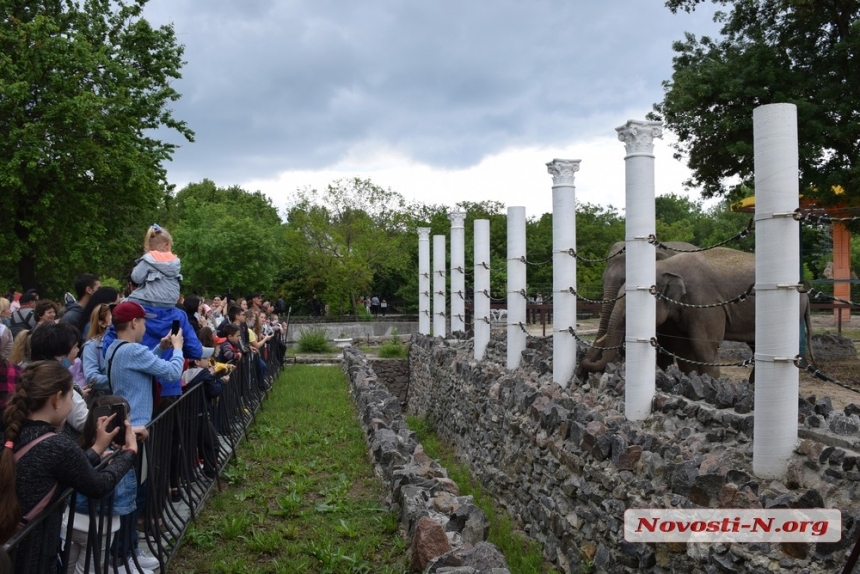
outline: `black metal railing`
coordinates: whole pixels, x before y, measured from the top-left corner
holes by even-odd
[[[75,513],[75,505],[68,503],[76,493],[70,488],[60,498],[0,547],[0,574],[8,572],[49,572],[66,571],[68,563],[80,560],[84,571],[100,573],[134,571],[134,563],[118,559],[121,551],[117,541],[119,532],[133,532],[138,547],[158,559],[162,573],[175,554],[186,531],[213,491],[222,487],[220,475],[241,440],[247,437],[247,429],[262,406],[268,391],[282,367],[286,336],[270,340],[259,353],[266,365],[264,380],[260,380],[261,371],[253,363],[255,356],[245,355],[224,386],[222,394],[216,399],[207,399],[203,385],[198,385],[184,393],[177,401],[156,415],[147,426],[149,437],[139,445],[137,479],[146,500],[139,522],[120,528],[121,517],[113,515],[113,492],[100,500],[90,500],[87,514]],[[63,521],[61,541],[43,533],[56,532],[56,521]]]

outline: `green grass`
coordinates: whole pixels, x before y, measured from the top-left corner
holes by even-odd
[[[410,417],[406,421],[410,429],[416,432],[418,440],[422,445],[427,455],[439,460],[440,464],[447,469],[450,478],[458,484],[461,495],[472,495],[476,504],[487,516],[490,522],[490,528],[488,541],[496,545],[505,557],[510,571],[519,574],[558,574],[550,563],[544,560],[540,545],[516,530],[514,522],[504,509],[496,507],[491,494],[487,493],[479,483],[473,479],[467,466],[455,460],[453,449],[442,442],[422,418]]]
[[[384,493],[367,457],[363,431],[359,426],[345,378],[340,368],[297,365],[284,371],[237,453],[237,461],[224,470],[225,489],[212,498],[184,538],[182,546],[168,568],[170,573],[267,573],[394,574],[408,571],[408,552],[397,530],[397,517],[380,504]]]

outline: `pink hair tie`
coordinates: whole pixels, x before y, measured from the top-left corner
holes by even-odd
[[[14,448],[14,443],[11,441],[6,441],[4,446],[6,447],[4,448],[10,449],[10,450]]]

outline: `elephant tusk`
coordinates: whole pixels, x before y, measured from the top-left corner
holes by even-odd
[[[595,340],[593,344],[598,344],[603,343],[606,338],[606,335],[603,335],[603,336],[596,340]]]

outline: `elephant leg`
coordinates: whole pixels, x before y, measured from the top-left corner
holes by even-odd
[[[688,340],[688,348],[684,355],[693,361],[701,363],[716,363],[719,356],[719,350],[720,342],[695,337]],[[712,365],[702,365],[691,362],[679,360],[678,365],[681,371],[687,374],[695,372],[701,375],[707,374],[713,378],[718,378],[720,375],[720,367]]]

